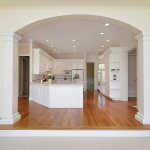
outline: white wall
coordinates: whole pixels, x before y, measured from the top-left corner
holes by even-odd
[[[136,50],[133,51],[128,54],[128,96],[131,97],[137,97],[137,92],[136,94],[137,88],[137,82],[136,84],[137,80],[137,65],[136,54]]]
[[[122,100],[127,101],[128,99],[128,51],[127,51],[123,49],[121,55],[121,61],[120,61],[122,69],[121,67],[121,78],[122,76],[121,81],[121,94]]]

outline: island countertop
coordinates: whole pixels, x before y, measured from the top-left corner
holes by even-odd
[[[48,81],[46,82],[42,82],[42,83],[39,81],[34,81],[32,82],[31,83],[31,84],[35,84],[46,85],[50,86],[57,85],[83,85],[83,82],[73,81],[53,81],[49,83]]]

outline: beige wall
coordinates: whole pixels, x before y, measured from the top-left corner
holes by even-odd
[[[2,96],[2,85],[3,79],[2,81],[3,77],[2,79],[2,72],[1,74],[2,70],[2,53],[1,48],[2,50],[2,46],[1,43],[2,45],[1,40],[1,36],[0,39],[0,80],[1,78],[0,83],[0,106],[2,106],[2,100],[1,102]],[[0,108],[0,113],[1,115],[1,111],[2,111]]]
[[[19,8],[1,8],[0,11],[0,21],[1,23],[0,28],[0,32],[13,32],[18,30],[27,25],[40,20],[52,17],[66,15],[79,14],[103,16],[113,18],[121,21],[136,27],[142,31],[150,31],[149,27],[150,25],[150,17],[147,17],[147,14],[150,14],[150,7],[148,6],[110,6],[90,7],[84,7],[79,6],[80,7],[31,7],[25,8],[27,7]]]
[[[18,48],[19,54],[19,55],[23,56],[30,55],[30,49],[29,44],[23,44],[19,45],[19,50]]]

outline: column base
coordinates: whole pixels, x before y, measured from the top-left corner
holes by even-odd
[[[21,119],[21,115],[17,112],[17,113],[10,117],[0,118],[0,125],[10,124],[14,124],[16,122]]]
[[[150,116],[145,116],[139,112],[137,112],[136,116],[135,114],[135,119],[139,121],[140,123],[145,124],[150,124]]]

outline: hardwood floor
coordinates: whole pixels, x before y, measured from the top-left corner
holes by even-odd
[[[84,93],[84,109],[50,109],[46,107],[40,105],[34,102],[30,101],[29,102],[27,98],[19,98],[19,111],[23,118],[13,125],[0,125],[0,130],[7,129],[17,129],[15,130],[22,129],[150,129],[150,125],[144,125],[144,126],[136,120],[134,118],[135,114],[137,110],[134,106],[136,105],[136,99],[131,99],[130,98],[128,102],[116,101],[107,100],[104,96],[100,95],[98,91],[92,92],[93,91],[89,91]]]

